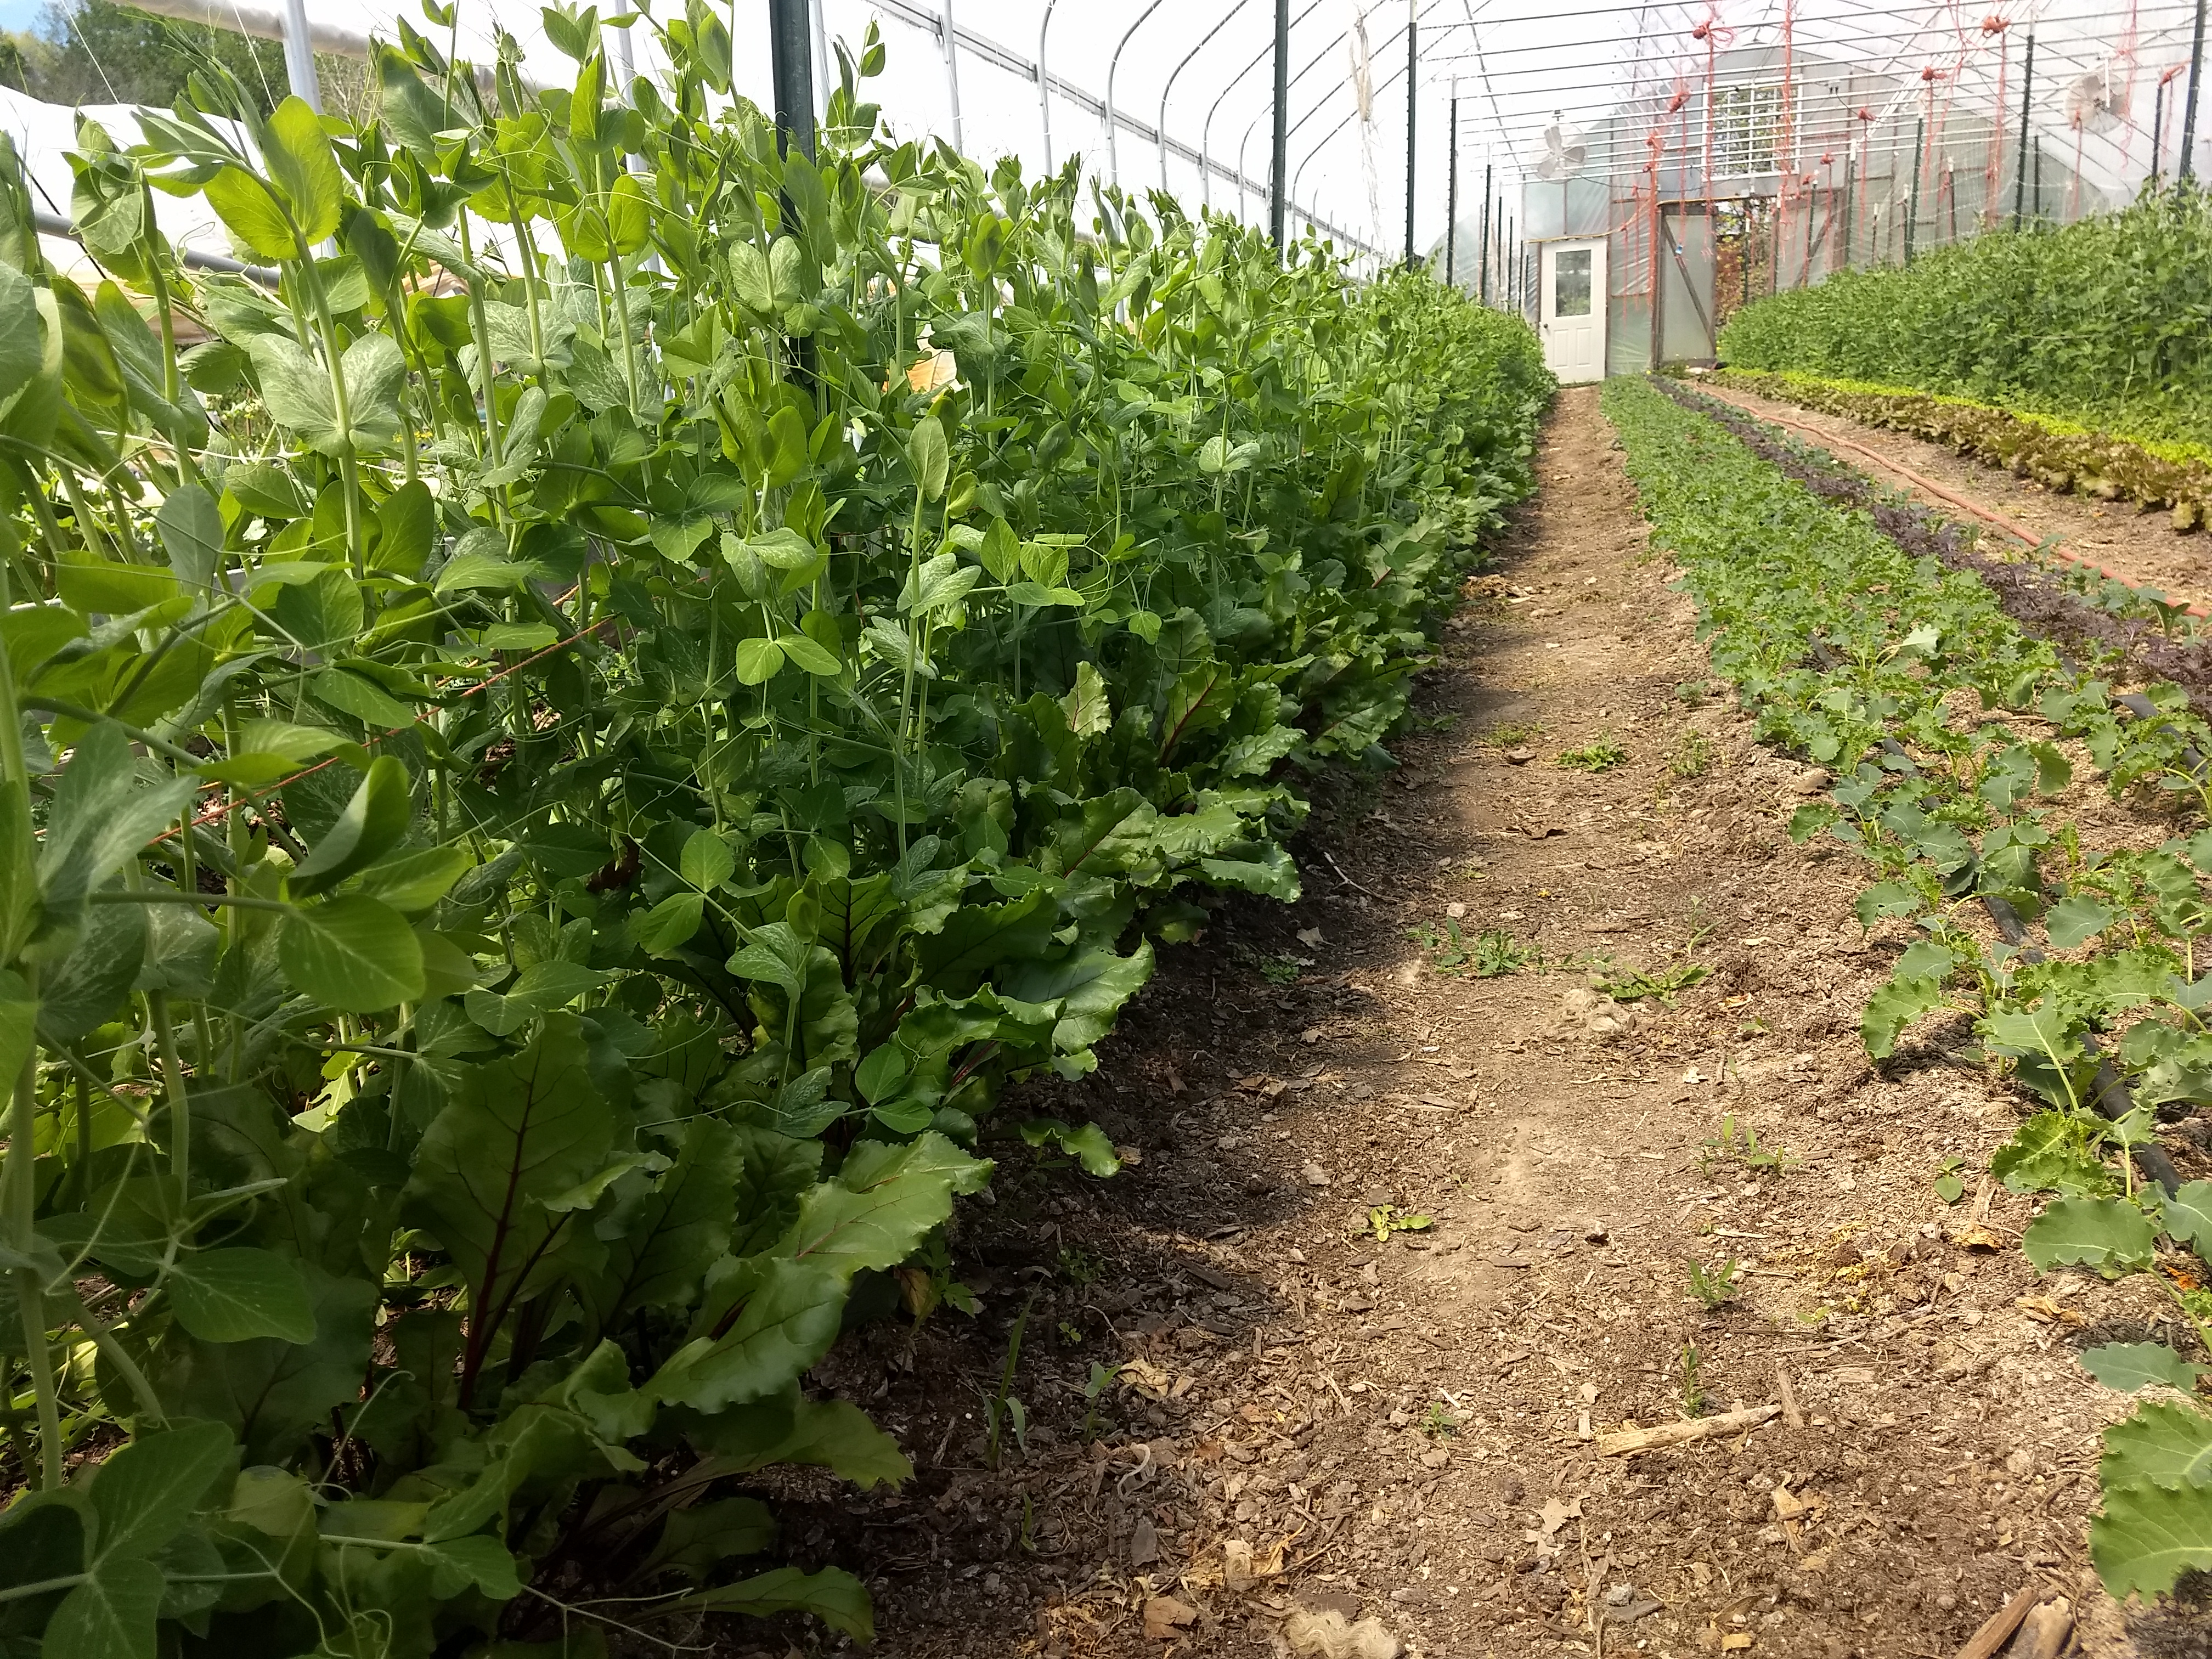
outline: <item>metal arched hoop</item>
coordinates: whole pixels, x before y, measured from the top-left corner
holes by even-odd
[[[1235,3],[1177,64],[1168,78],[1161,97],[1158,120],[1156,125],[1161,187],[1164,191],[1169,189],[1166,140],[1166,115],[1169,100],[1176,81],[1188,66],[1249,3],[1250,0],[1237,0]],[[1201,176],[1205,171],[1203,142],[1201,147]]]
[[[1057,0],[1048,0],[1039,29],[1036,68],[1043,145],[1044,174],[1048,177],[1054,173],[1050,113],[1050,84],[1047,64],[1047,39]]]
[[[1118,186],[1118,121],[1114,90],[1120,58],[1132,38],[1159,8],[1164,0],[1152,0],[1123,34],[1110,60],[1104,100],[1104,114],[1109,150],[1108,182]]]

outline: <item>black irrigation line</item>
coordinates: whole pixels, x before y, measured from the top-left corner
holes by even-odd
[[[1973,550],[1967,529],[1915,504],[1899,501],[1866,477],[1823,452],[1809,453],[1731,404],[1688,390],[1661,376],[1652,382],[1685,406],[1713,420],[1783,474],[1825,500],[1870,514],[1878,530],[1911,556],[1934,556],[1952,569],[1972,574],[1990,588],[2003,609],[2031,635],[2118,648],[2134,665],[2182,684],[2200,712],[2212,713],[2212,665],[2203,649],[2171,641],[2141,623],[2130,623],[2088,604],[2031,566],[1991,559]],[[2088,1090],[2094,1109],[2117,1122],[2134,1108],[2127,1085],[2108,1055],[2100,1054],[2094,1034],[2084,1032],[2084,1045],[2099,1060]],[[2014,907],[2002,896],[1981,895],[1980,902],[2003,938],[2032,963],[2044,960],[2044,951],[2027,944],[2027,928]],[[2142,1176],[2172,1194],[2180,1185],[2180,1174],[2164,1149],[2148,1143],[2128,1149]],[[2114,698],[2141,717],[2156,714],[2148,699],[2130,694]],[[1813,654],[1824,668],[1839,665],[1825,647],[1815,643]],[[2192,673],[2178,672],[2167,659],[2185,660]],[[1884,749],[1905,756],[1894,739],[1884,738]],[[2200,768],[2203,762],[2191,751],[2190,760]]]

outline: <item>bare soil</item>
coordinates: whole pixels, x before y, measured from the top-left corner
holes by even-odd
[[[2131,1644],[2086,1565],[2100,1428],[2126,1408],[2075,1362],[2083,1344],[2141,1335],[2163,1312],[2144,1284],[2033,1273],[2016,1247],[2030,1205],[1974,1177],[2026,1104],[1942,1029],[1875,1073],[1859,1044],[1858,1014],[1905,939],[1861,933],[1850,907],[1865,877],[1844,852],[1792,846],[1783,826],[1814,778],[1748,739],[1749,722],[1705,678],[1691,607],[1654,555],[1593,391],[1565,393],[1543,440],[1541,489],[1452,627],[1395,774],[1330,784],[1299,850],[1307,896],[1295,907],[1227,903],[1199,943],[1170,951],[1089,1079],[1036,1089],[1001,1112],[1095,1119],[1133,1155],[1117,1178],[1091,1182],[1005,1141],[991,1206],[968,1212],[953,1258],[980,1310],[858,1327],[818,1373],[901,1437],[918,1476],[897,1495],[791,1480],[782,1495],[792,1553],[868,1574],[887,1656],[1260,1656],[1297,1651],[1498,1656],[1584,1653],[1947,1656],[2024,1586],[2052,1586],[2073,1600],[2087,1653],[2203,1654],[2202,1619],[2163,1619]],[[1604,1455],[1603,1435],[1765,1404],[1785,1408],[1760,1426],[1631,1456]],[[1541,959],[1488,977],[1447,963],[1455,921],[1467,941],[1500,929]],[[1589,994],[1606,963],[1703,981],[1618,1007]],[[1024,1435],[987,1430],[1017,1328]],[[1370,1626],[1365,1646],[1329,1646],[1310,1621],[1332,1611]],[[1590,773],[1554,757],[1606,740],[1626,758]],[[2174,1140],[2185,1176],[2212,1173],[2200,1141]],[[1969,1180],[1955,1206],[1932,1182],[1955,1158]],[[1377,1239],[1379,1207],[1432,1221]],[[2100,799],[2116,835],[2151,830]]]
[[[2058,539],[2058,550],[2132,586],[2148,586],[2197,607],[2212,608],[2212,538],[2174,531],[2165,511],[2137,512],[2131,504],[2105,505],[2070,493],[2050,491],[2044,485],[1922,439],[1731,386],[1702,384],[1699,389],[1765,419],[1782,416],[1813,430],[1839,434],[1887,459],[1902,463],[1931,480],[2010,517],[2038,537]],[[1896,475],[1885,475],[1879,480],[1942,512],[1948,506]],[[1864,458],[1844,450],[1838,459],[1858,465]]]

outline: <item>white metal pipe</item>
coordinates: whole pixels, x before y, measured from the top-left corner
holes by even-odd
[[[302,99],[319,115],[323,112],[304,0],[285,0],[283,16],[283,49],[288,78],[293,94]]]
[[[1169,189],[1168,157],[1165,133],[1165,122],[1168,102],[1176,79],[1188,64],[1241,11],[1249,0],[1236,0],[1236,3],[1177,64],[1168,78],[1161,97],[1156,134],[1158,139],[1161,189],[1164,191]]]
[[[817,122],[820,124],[826,122],[831,88],[837,84],[836,66],[828,42],[823,9],[823,0],[809,0],[815,62],[814,84]]]
[[[964,152],[957,56],[957,34],[953,15],[953,0],[941,0],[940,33],[946,71],[954,149]]]
[[[1054,172],[1050,111],[1051,85],[1047,64],[1047,46],[1049,27],[1058,0],[1048,0],[1040,26],[1036,67],[1043,144],[1043,169],[1045,176],[1049,177]]]
[[[1119,185],[1117,131],[1118,121],[1115,100],[1115,84],[1120,59],[1131,38],[1158,9],[1164,0],[1152,0],[1123,34],[1110,59],[1104,100],[1104,117],[1109,149],[1108,181],[1113,185]]]

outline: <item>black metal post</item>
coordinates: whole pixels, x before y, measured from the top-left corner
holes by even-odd
[[[1448,161],[1448,214],[1444,278],[1446,284],[1455,288],[1457,144],[1457,99],[1455,87],[1449,100]]]
[[[2035,38],[2032,28],[2027,38],[2022,87],[2015,185],[2015,198],[2013,227],[2015,231],[2020,230],[2027,182],[2029,137],[2030,103],[2033,80]]]
[[[2198,0],[2195,10],[2188,93],[2185,100],[2176,179],[2185,181],[2194,176],[2194,153],[2195,129],[2203,67],[2207,15],[2206,0]]]
[[[1917,118],[1914,161],[1904,229],[1904,263],[1909,266],[1913,258],[1915,234],[1922,184],[1925,135],[1925,118]]]
[[[773,88],[779,153],[787,155],[793,142],[809,161],[814,157],[816,143],[811,67],[811,28],[808,0],[769,0]]]
[[[1290,0],[1276,0],[1272,121],[1272,146],[1269,222],[1271,241],[1279,254],[1284,246],[1287,161],[1286,115],[1290,14]]]
[[[1494,199],[1492,193],[1492,165],[1486,162],[1485,171],[1482,222],[1478,277],[1480,303],[1487,307],[1491,299],[1492,224]]]
[[[1415,243],[1415,220],[1418,88],[1418,0],[1408,0],[1407,50],[1408,53],[1406,205],[1406,264],[1410,270],[1419,264]]]

